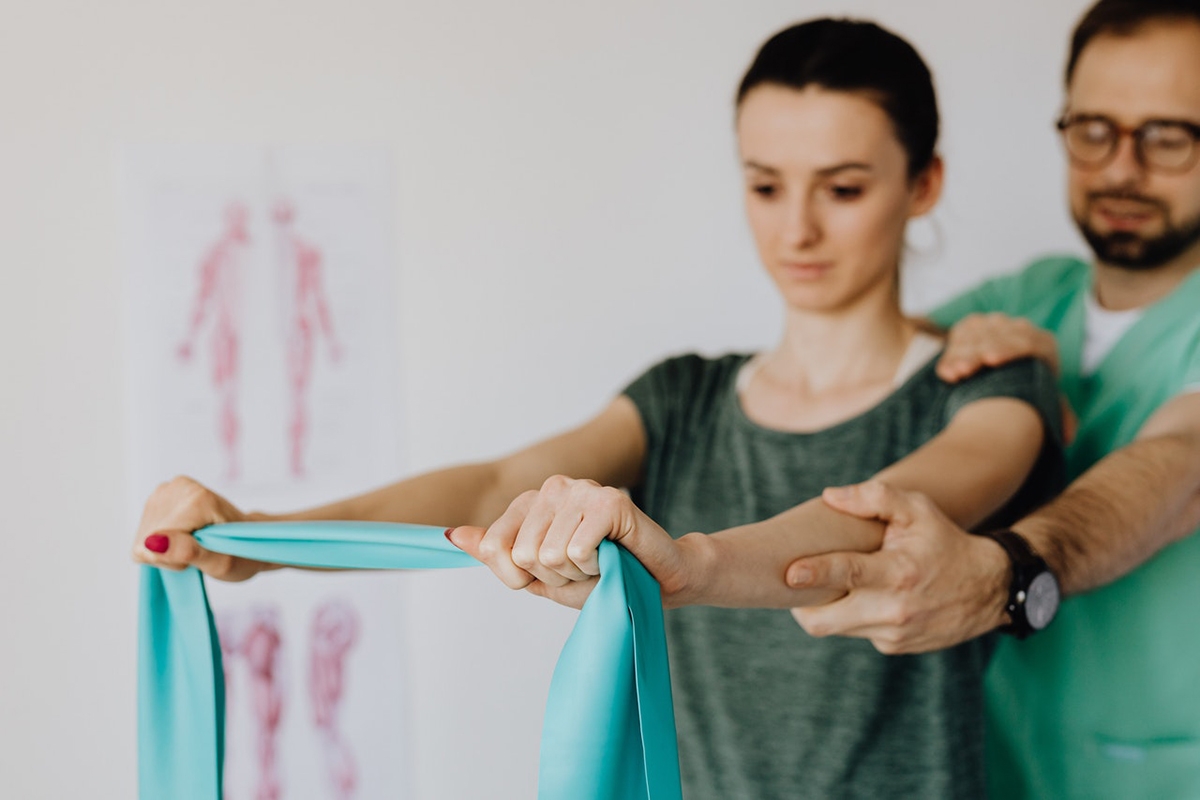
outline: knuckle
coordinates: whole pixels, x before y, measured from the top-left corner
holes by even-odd
[[[565,551],[547,548],[542,548],[539,552],[538,556],[540,563],[553,568],[562,567],[568,562]]]
[[[549,477],[544,481],[542,487],[543,491],[552,494],[557,494],[568,489],[571,483],[571,479],[561,474],[557,474]]]
[[[571,543],[568,547],[566,553],[569,560],[576,564],[581,564],[590,561],[593,550],[580,544]]]
[[[914,617],[913,611],[905,602],[894,602],[886,610],[883,616],[883,620],[886,625],[896,628],[902,628],[910,624]],[[888,638],[894,638],[895,634],[889,634]]]
[[[896,588],[901,591],[908,592],[916,589],[920,584],[921,575],[919,570],[915,564],[908,560],[904,560],[898,565],[895,583]]]
[[[480,541],[478,547],[479,554],[482,560],[487,561],[493,561],[499,555],[500,549],[500,545],[497,541],[495,536],[486,534]]]
[[[517,496],[506,511],[504,516],[510,516],[515,513],[527,513],[534,505],[541,495],[540,490],[530,489]]]
[[[846,584],[851,588],[860,587],[864,581],[864,569],[862,563],[856,559],[848,559],[845,563]]]
[[[529,570],[538,564],[536,553],[529,549],[522,547],[514,547],[511,554],[512,562],[520,568]]]

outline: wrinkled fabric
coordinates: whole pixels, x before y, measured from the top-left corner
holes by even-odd
[[[541,745],[538,797],[542,800],[681,800],[676,739],[660,592],[657,583],[634,557],[612,542],[604,541],[599,552],[601,575],[560,655],[550,686]],[[224,692],[221,652],[201,573],[193,568],[178,572],[142,567],[139,642],[139,783],[141,800],[221,800],[224,736]],[[196,531],[196,539],[209,550],[259,560],[299,566],[351,569],[437,569],[478,565],[477,561],[448,542],[439,527],[362,522],[229,523]]]

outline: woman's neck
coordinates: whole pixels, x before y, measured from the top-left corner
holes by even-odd
[[[786,314],[784,334],[779,345],[763,357],[762,368],[770,373],[774,381],[791,386],[800,393],[812,396],[890,382],[916,329],[914,324],[903,316],[894,293],[874,298],[866,298],[848,308],[835,312],[811,312],[789,309]]]

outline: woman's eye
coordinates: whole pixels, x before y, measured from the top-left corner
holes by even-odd
[[[862,194],[863,190],[861,186],[834,185],[830,187],[830,192],[833,197],[838,200],[849,200],[858,198]]]
[[[753,185],[751,188],[752,192],[764,198],[768,199],[774,197],[776,193],[776,187],[772,185]]]

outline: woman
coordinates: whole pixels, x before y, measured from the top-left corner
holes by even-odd
[[[1025,361],[950,387],[936,379],[932,361],[941,345],[899,311],[898,271],[907,221],[933,209],[942,185],[942,165],[935,153],[938,119],[931,77],[908,43],[870,23],[823,19],[788,28],[763,45],[737,94],[737,130],[749,219],[759,253],[787,308],[779,346],[758,356],[672,358],[646,372],[591,422],[501,460],[434,472],[287,519],[372,519],[459,525],[450,540],[483,558],[505,583],[579,605],[597,574],[595,547],[602,537],[618,538],[660,579],[666,605],[710,604],[667,612],[685,797],[982,796],[980,677],[988,654],[985,640],[933,654],[888,658],[860,640],[813,638],[780,609],[818,600],[786,589],[781,575],[792,558],[828,550],[878,547],[881,526],[837,514],[818,498],[824,486],[876,478],[925,493],[964,527],[1019,514],[1053,478],[1057,463],[1054,383],[1043,367]],[[268,566],[204,552],[187,533],[203,524],[246,518],[226,501],[183,478],[152,495],[135,544],[135,559],[176,569],[191,563],[218,577],[241,580]],[[635,503],[607,485],[629,487]]]

